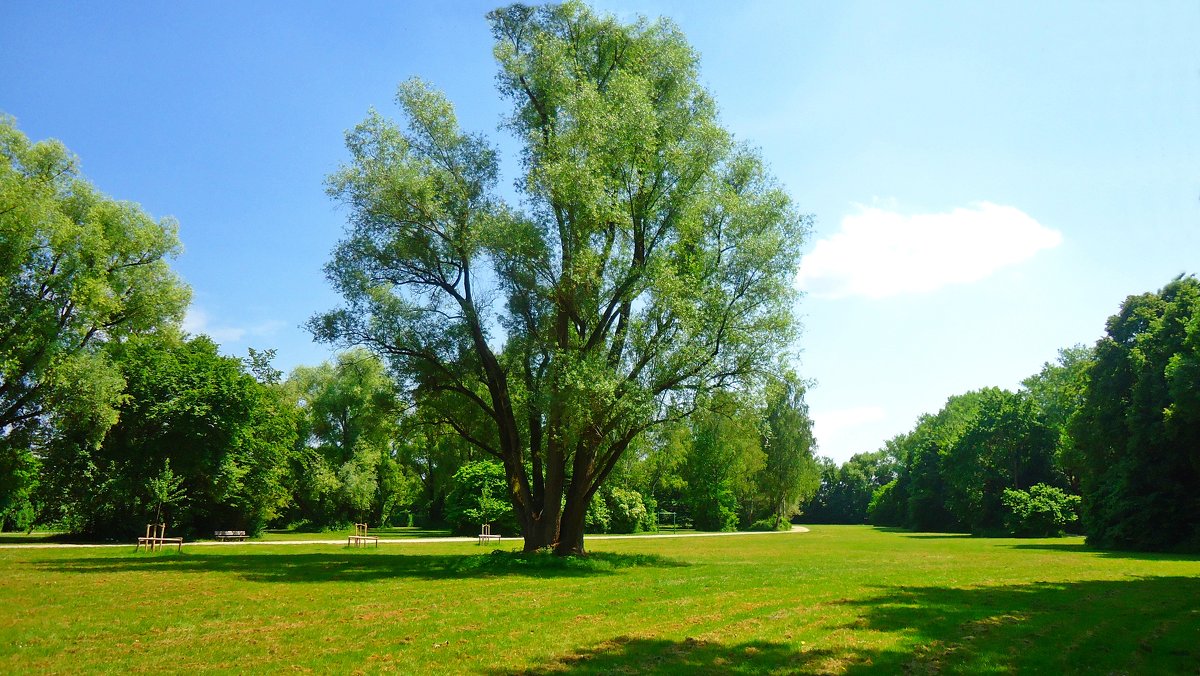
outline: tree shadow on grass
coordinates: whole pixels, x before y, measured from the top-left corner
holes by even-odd
[[[877,532],[892,533],[915,539],[965,539],[977,537],[968,533],[949,533],[927,532],[915,532],[908,529],[897,527],[890,527],[876,526],[872,528]]]
[[[619,637],[567,653],[525,670],[491,670],[491,674],[678,674],[780,674],[803,673],[887,674],[908,673],[1133,673],[1142,674],[1195,673],[1200,665],[1200,577],[1151,577],[1144,578],[970,588],[926,587],[880,588],[877,594],[837,603],[854,608],[857,618],[848,624],[827,623],[825,636],[806,646],[762,640],[738,643]]]
[[[849,669],[848,673],[905,671],[974,673],[999,670],[1036,673],[1195,673],[1200,665],[1200,577],[1145,577],[1132,579],[1030,584],[962,589],[940,587],[890,588],[875,596],[847,603],[863,610],[851,629],[904,634],[915,640],[915,646],[905,650],[882,651]]]
[[[1200,562],[1200,554],[1192,554],[1161,552],[1144,552],[1105,550],[1092,547],[1082,543],[1061,543],[1031,542],[1008,545],[1011,549],[1053,551],[1077,554],[1085,553],[1092,554],[1105,558],[1129,559],[1151,561],[1195,561]]]
[[[637,567],[683,567],[689,564],[654,555],[642,554],[594,553],[584,557],[557,557],[550,554],[495,551],[489,554],[463,555],[413,555],[368,550],[359,552],[329,553],[226,553],[135,556],[117,556],[45,559],[33,562],[37,567],[58,572],[85,574],[108,574],[130,572],[161,571],[165,573],[227,573],[255,582],[319,583],[324,582],[364,582],[381,579],[408,578],[438,580],[497,576],[560,577],[584,577],[612,574],[622,569]]]
[[[632,638],[623,636],[609,640],[592,647],[580,649],[538,667],[518,671],[495,669],[484,672],[493,676],[567,674],[745,674],[790,673],[812,670],[833,656],[823,650],[802,652],[784,643],[759,641],[728,644],[691,638],[681,641],[653,638]]]

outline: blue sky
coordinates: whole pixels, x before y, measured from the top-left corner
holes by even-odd
[[[1175,275],[1200,268],[1200,3],[645,2],[604,1],[597,6],[623,16],[672,16],[702,56],[702,77],[719,101],[724,122],[738,137],[757,145],[800,207],[817,218],[797,282],[807,292],[797,309],[805,324],[798,370],[818,382],[808,395],[821,452],[841,461],[910,428],[919,414],[937,410],[948,396],[984,386],[1015,387],[1065,346],[1093,342],[1126,295],[1159,288]],[[274,347],[283,370],[330,357],[300,326],[310,315],[339,303],[320,272],[345,220],[323,191],[323,180],[345,157],[341,135],[373,106],[390,115],[396,83],[417,74],[448,92],[464,127],[487,133],[505,150],[514,146],[496,127],[506,109],[495,93],[491,41],[483,15],[494,3],[51,3],[11,0],[0,5],[0,106],[32,139],[58,138],[80,157],[85,175],[111,196],[138,202],[154,215],[177,217],[185,252],[174,264],[195,292],[188,327],[212,334],[229,354]]]

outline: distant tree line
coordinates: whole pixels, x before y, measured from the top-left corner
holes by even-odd
[[[296,368],[286,377],[272,366],[273,350],[253,350],[243,359],[223,355],[210,337],[188,335],[179,327],[191,291],[168,267],[179,246],[174,221],[149,217],[139,206],[105,197],[80,175],[76,160],[56,141],[31,143],[9,118],[2,118],[0,130],[0,530],[49,527],[99,539],[134,537],[151,521],[166,521],[174,532],[200,537],[216,530],[286,526],[320,530],[364,521],[375,526],[417,524],[470,532],[489,522],[515,535],[519,527],[504,466],[460,433],[480,411],[462,401],[413,397],[398,385],[402,378],[374,353],[351,348],[329,363]],[[674,523],[715,530],[784,527],[818,482],[803,382],[781,370],[756,388],[716,387],[692,404],[696,413],[635,437],[587,508],[586,523],[589,532],[653,531],[663,509]]]
[[[1058,360],[1025,380],[1017,393],[991,387],[951,397],[938,413],[922,416],[912,430],[890,440],[878,452],[856,455],[840,466],[823,459],[821,486],[805,508],[806,520],[835,523],[868,523],[930,531],[962,531],[983,534],[1048,535],[1080,531],[1094,547],[1141,550],[1200,550],[1200,284],[1194,276],[1178,276],[1159,291],[1128,297],[1094,346],[1061,349]]]

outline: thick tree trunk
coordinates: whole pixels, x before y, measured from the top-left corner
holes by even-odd
[[[587,500],[577,500],[573,501],[569,500],[563,513],[559,528],[559,538],[554,547],[554,553],[559,556],[585,555],[584,542],[584,531],[587,506]]]

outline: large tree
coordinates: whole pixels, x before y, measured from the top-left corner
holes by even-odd
[[[1047,425],[1040,409],[1027,392],[1015,393],[997,388],[987,388],[964,395],[975,399],[975,411],[958,437],[943,456],[941,468],[946,487],[945,505],[961,526],[974,533],[993,533],[1002,531],[1007,510],[1002,500],[1005,489],[1026,490],[1037,483],[1058,483],[1058,473],[1054,471],[1054,454],[1058,438],[1057,431]]]
[[[1200,282],[1194,276],[1180,276],[1157,292],[1127,297],[1117,314],[1108,319],[1106,335],[1097,342],[1082,403],[1070,429],[1085,461],[1081,484],[1083,490],[1084,526],[1090,544],[1108,548],[1200,551],[1200,394]]]
[[[1045,363],[1040,372],[1021,381],[1023,386],[1044,413],[1046,423],[1058,434],[1056,456],[1058,468],[1062,471],[1071,492],[1078,494],[1080,490],[1080,477],[1084,472],[1085,459],[1070,433],[1070,425],[1073,418],[1083,406],[1089,372],[1095,358],[1092,348],[1082,345],[1077,345],[1070,348],[1060,349],[1057,363]]]
[[[28,490],[35,461],[33,449],[43,447],[64,421],[78,431],[84,421],[90,424],[84,442],[94,446],[113,423],[124,382],[101,348],[103,344],[179,321],[190,294],[166,262],[180,250],[173,220],[152,218],[136,204],[113,200],[98,191],[79,174],[77,160],[57,141],[30,142],[11,118],[0,116],[0,515],[10,499]]]
[[[295,443],[295,412],[276,387],[256,381],[238,359],[220,355],[216,344],[205,335],[185,340],[177,332],[167,331],[131,337],[107,347],[126,384],[118,419],[95,448],[69,430],[48,447],[41,495],[51,510],[46,516],[75,532],[122,539],[137,534],[146,520],[155,515],[187,533],[205,534],[217,529],[239,528],[257,532],[279,513],[289,499],[285,484],[288,453]],[[166,515],[161,512],[152,482],[166,474],[177,477],[186,497]]]
[[[394,373],[426,406],[445,409],[444,423],[503,463],[527,550],[551,546],[560,554],[582,552],[584,518],[589,502],[631,442],[646,429],[688,413],[698,393],[756,382],[788,350],[795,328],[792,281],[806,224],[754,152],[736,143],[718,121],[714,100],[698,81],[698,57],[675,26],[666,20],[623,23],[574,3],[534,8],[516,4],[490,13],[501,92],[515,105],[506,125],[522,146],[521,211],[505,205],[496,193],[497,154],[482,137],[460,131],[448,100],[417,80],[401,85],[397,99],[406,123],[398,126],[375,112],[346,136],[352,160],[329,180],[330,193],[350,208],[348,235],[336,248],[326,273],[347,302],[343,308],[314,318],[311,328],[321,340],[366,346],[387,357]]]

